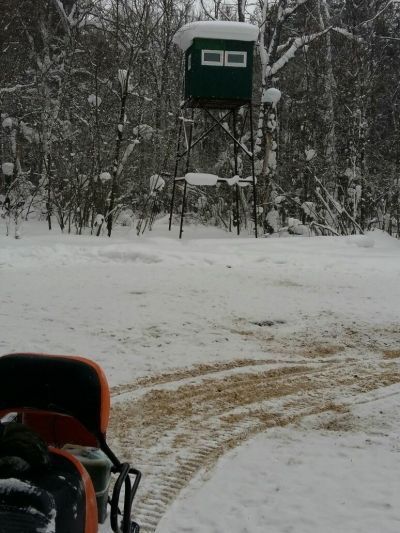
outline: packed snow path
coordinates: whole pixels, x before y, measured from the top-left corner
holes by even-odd
[[[135,459],[141,466],[145,477],[137,502],[135,513],[145,532],[154,532],[162,516],[177,495],[200,469],[209,469],[217,459],[246,439],[269,428],[295,423],[306,415],[326,412],[343,413],[348,410],[348,403],[357,402],[357,395],[385,386],[400,382],[400,369],[396,360],[400,355],[400,350],[388,350],[375,344],[376,357],[364,358],[364,354],[372,349],[353,331],[342,336],[344,343],[357,343],[360,353],[359,357],[347,354],[345,345],[316,345],[309,337],[306,348],[300,348],[297,353],[287,353],[288,361],[268,359],[251,361],[233,360],[229,363],[202,365],[174,373],[162,374],[113,389],[114,404],[111,433],[115,442],[129,460]]]
[[[222,455],[252,436],[278,426],[298,424],[306,415],[330,412],[342,415],[363,393],[399,382],[400,243],[381,233],[346,238],[228,239],[215,232],[205,240],[202,228],[192,241],[188,228],[182,241],[155,236],[138,239],[128,232],[112,239],[48,234],[43,226],[26,226],[24,237],[18,241],[0,236],[0,352],[25,351],[79,354],[94,358],[105,370],[112,387],[113,407],[109,438],[120,453],[144,471],[135,511],[145,533],[154,530],[169,506],[198,471],[209,470]]]

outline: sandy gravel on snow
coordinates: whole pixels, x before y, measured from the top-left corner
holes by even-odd
[[[284,362],[270,359],[249,361],[235,360],[229,362],[195,366],[182,370],[160,374],[114,388],[111,434],[115,446],[119,448],[125,457],[140,465],[145,477],[135,506],[135,513],[145,532],[153,532],[168,507],[199,471],[208,470],[228,451],[253,436],[274,427],[282,427],[298,423],[306,416],[329,412],[343,415],[348,412],[348,402],[354,400],[359,394],[400,382],[400,370],[397,364],[398,351],[381,348],[374,359],[362,357],[362,333],[352,330],[350,339],[357,337],[359,356],[349,355],[344,345],[312,344],[309,339],[306,348],[299,346],[298,358]],[[325,429],[335,430],[335,419],[328,421]],[[379,333],[375,340],[375,349],[379,342]]]

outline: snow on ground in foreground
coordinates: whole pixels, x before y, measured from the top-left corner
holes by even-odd
[[[123,459],[131,460],[144,473],[134,510],[143,532],[213,532],[346,533],[389,533],[400,530],[400,516],[395,499],[399,492],[399,393],[399,387],[400,242],[380,232],[341,238],[238,238],[215,229],[186,228],[181,242],[177,238],[177,228],[170,234],[162,222],[151,232],[138,239],[133,230],[118,228],[112,239],[48,233],[44,224],[26,223],[22,240],[6,238],[0,221],[0,352],[32,351],[90,356],[104,367],[112,388],[113,411],[108,439]]]
[[[277,355],[282,351],[281,337],[286,347],[303,338],[316,342],[339,342],[344,328],[353,328],[358,334],[369,335],[368,329],[397,325],[400,306],[400,243],[382,233],[344,238],[240,239],[233,238],[189,239],[190,229],[179,242],[175,227],[171,238],[157,237],[157,229],[139,239],[132,232],[111,239],[58,234],[56,229],[50,236],[42,222],[41,226],[26,224],[24,238],[18,241],[5,237],[0,226],[0,351],[7,352],[19,350],[87,354],[102,364],[113,385],[160,370],[217,360],[258,357],[260,353],[260,336],[264,334],[262,352]],[[214,236],[228,234],[215,231]],[[272,327],[256,325],[272,323]]]
[[[273,429],[227,454],[207,476],[199,475],[189,488],[184,491],[159,524],[158,533],[218,533],[226,531],[238,533],[338,533],[397,533],[400,529],[400,512],[398,502],[400,486],[400,417],[399,406],[400,386],[396,385],[359,397],[360,404],[352,407],[350,413],[333,418],[322,416],[306,418],[300,427]]]

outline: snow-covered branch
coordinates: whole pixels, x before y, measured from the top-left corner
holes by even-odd
[[[268,48],[266,47],[264,33],[266,28],[267,12],[269,5],[267,1],[264,1],[262,9],[262,23],[260,27],[260,43],[259,50],[262,67],[262,78],[264,81],[270,71],[271,67],[269,64],[274,58],[276,53],[279,53],[289,45],[290,40],[281,46],[278,44],[282,26],[287,19],[294,14],[299,7],[304,4],[309,0],[298,0],[292,7],[283,7],[284,2],[280,2],[278,7],[276,19],[273,32],[269,42]]]
[[[282,44],[277,47],[277,53],[281,53],[289,47],[293,40],[293,38],[289,38],[286,42]]]
[[[12,87],[8,87],[0,88],[0,94],[9,93],[13,93],[19,90],[26,89],[28,89],[33,87],[36,85],[33,83],[29,84],[17,84]]]
[[[268,77],[273,75],[277,72],[289,62],[295,55],[297,51],[306,45],[310,44],[313,41],[328,32],[332,28],[326,28],[325,30],[313,34],[307,35],[302,36],[295,39],[289,49],[271,66],[267,67],[266,76]]]
[[[369,19],[364,21],[357,26],[360,26],[365,25],[370,23],[374,21],[375,20],[387,10],[393,3],[397,3],[399,1],[397,0],[388,0],[388,2],[382,8],[382,9],[377,12],[374,16]]]
[[[135,139],[134,141],[129,144],[126,148],[120,163],[118,167],[117,175],[119,178],[127,161],[136,145],[139,144],[139,140]]]
[[[332,31],[336,32],[346,37],[351,40],[361,43],[365,41],[360,37],[352,33],[346,29],[345,28],[337,27],[332,27],[331,30]]]
[[[376,35],[377,38],[381,39],[397,41],[400,41],[400,38],[398,37],[385,36],[381,35]]]
[[[297,0],[296,4],[294,6],[283,9],[283,15],[284,19],[285,19],[292,15],[301,5],[305,4],[308,0]]]

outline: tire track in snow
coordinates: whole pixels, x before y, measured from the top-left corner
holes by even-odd
[[[345,398],[400,381],[400,374],[390,363],[347,359],[321,362],[317,364],[293,364],[267,370],[264,365],[277,363],[270,360],[246,361],[240,360],[214,365],[200,365],[192,369],[167,373],[113,389],[114,395],[123,394],[138,387],[140,382],[145,389],[137,398],[114,404],[110,436],[123,457],[130,460],[143,471],[143,479],[137,498],[134,513],[144,533],[154,532],[161,517],[178,494],[200,470],[211,468],[219,457],[251,436],[275,426],[282,426],[292,423],[306,415],[335,410],[339,411],[348,409],[341,404]],[[194,383],[187,380],[194,375],[198,379]],[[235,370],[235,373],[227,374],[227,370]],[[256,365],[259,372],[253,372]]]
[[[231,370],[237,368],[255,366],[269,364],[276,362],[275,360],[267,359],[235,359],[237,360],[222,362],[195,365],[189,368],[180,369],[173,371],[164,373],[157,375],[140,378],[130,383],[118,385],[111,388],[111,395],[114,397],[132,391],[136,390],[141,387],[173,382],[187,378],[193,378],[199,376],[203,376],[207,374],[217,373],[226,370]]]

